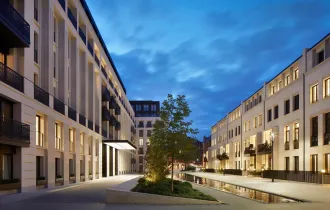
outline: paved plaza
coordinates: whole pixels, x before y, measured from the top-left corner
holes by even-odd
[[[108,188],[117,187],[120,183],[123,187],[127,181],[137,178],[139,175],[124,175],[120,176],[97,180],[84,184],[50,190],[39,193],[28,193],[6,196],[2,196],[0,199],[0,209],[5,209],[18,210],[22,209],[27,210],[42,209],[53,210],[57,209],[66,210],[105,210],[110,209],[127,210],[131,209],[138,210],[150,209],[165,210],[165,209],[176,210],[186,209],[193,210],[208,209],[212,210],[219,209],[233,210],[250,209],[272,209],[291,210],[300,209],[305,210],[313,208],[318,209],[327,208],[330,204],[322,202],[299,203],[289,204],[264,204],[251,200],[197,185],[192,185],[197,189],[205,193],[213,196],[219,200],[224,202],[227,204],[213,206],[211,205],[184,205],[170,206],[162,205],[158,206],[152,205],[109,205],[105,204],[105,189]],[[232,181],[241,179],[235,176],[231,176]],[[206,174],[205,172],[204,176],[211,176],[215,179],[214,174]],[[306,191],[312,192],[307,187]],[[224,178],[217,175],[220,179]]]

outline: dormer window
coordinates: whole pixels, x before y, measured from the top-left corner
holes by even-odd
[[[325,57],[324,49],[322,49],[316,52],[316,65],[324,61]]]

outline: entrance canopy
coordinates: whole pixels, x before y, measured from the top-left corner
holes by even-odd
[[[103,140],[103,143],[108,145],[116,149],[121,150],[136,150],[135,144],[134,146],[130,141],[126,140]]]

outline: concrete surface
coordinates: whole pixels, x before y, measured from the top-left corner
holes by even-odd
[[[330,203],[330,198],[329,200],[330,192],[330,185],[322,185],[307,183],[286,181],[280,180],[276,180],[272,183],[270,179],[265,179],[258,177],[251,177],[228,175],[224,176],[220,174],[209,173],[197,172],[188,172],[188,174],[211,179],[216,180],[222,181],[228,183],[242,186],[268,192],[286,196],[304,200],[316,202]]]

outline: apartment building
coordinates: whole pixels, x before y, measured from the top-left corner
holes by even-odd
[[[146,169],[145,160],[145,156],[147,151],[147,147],[149,140],[150,135],[151,137],[153,126],[156,120],[160,120],[159,114],[160,108],[160,101],[154,101],[146,100],[144,101],[130,101],[132,107],[135,113],[136,129],[132,128],[136,136],[136,140],[135,145],[137,149],[136,159],[135,159],[134,163],[136,163],[136,170],[140,173],[144,173]]]
[[[126,96],[126,90],[85,1],[65,0],[3,0],[0,4],[0,28],[1,32],[0,49],[0,179],[0,194],[31,191],[42,188],[81,182],[119,174],[128,173],[134,170],[131,160],[135,155],[135,146],[132,142],[132,133],[131,128],[134,124],[134,112]]]
[[[295,60],[248,98],[242,101],[240,105],[234,109],[212,127],[211,145],[208,149],[208,167],[219,169],[265,170],[272,168],[276,170],[324,172],[329,174],[330,168],[330,64],[330,43],[330,36],[329,34],[310,48],[303,50],[302,55]]]

